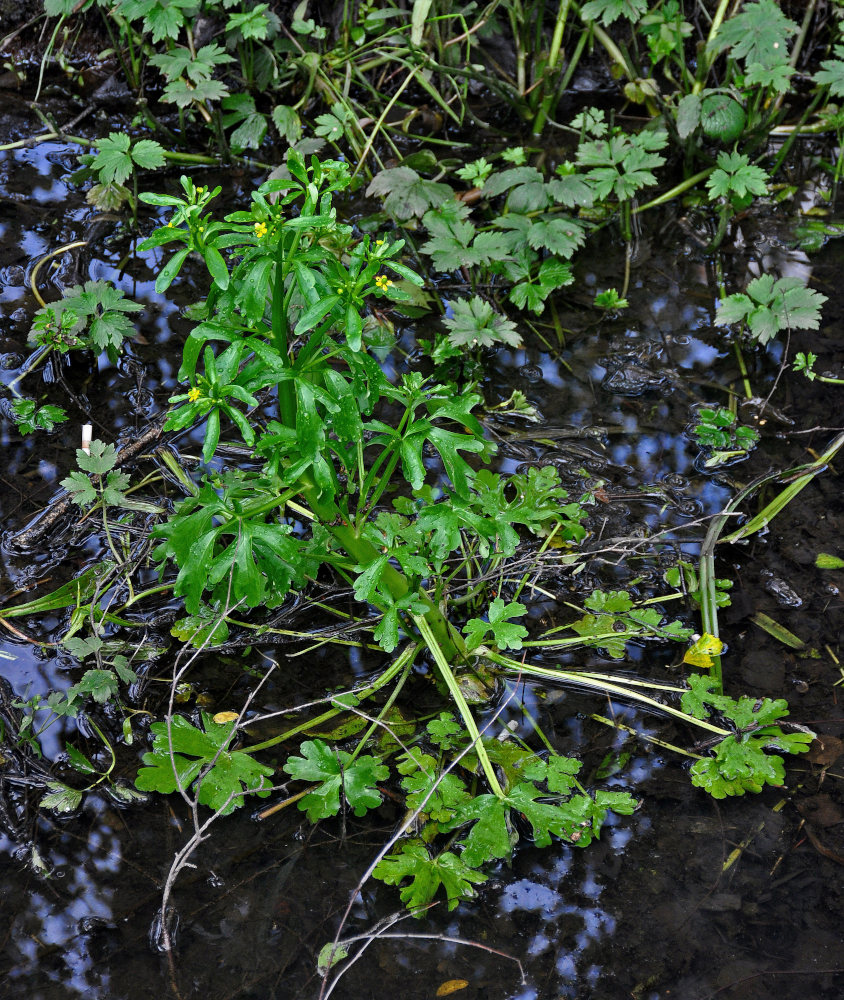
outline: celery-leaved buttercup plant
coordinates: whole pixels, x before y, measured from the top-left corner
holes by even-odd
[[[580,763],[553,752],[541,756],[517,741],[502,743],[481,733],[471,707],[484,683],[509,672],[582,683],[654,705],[651,699],[597,675],[545,669],[511,659],[506,652],[528,646],[519,599],[486,596],[489,581],[517,550],[520,528],[573,547],[584,535],[584,507],[568,498],[552,467],[503,476],[482,467],[494,451],[474,411],[481,397],[469,387],[461,393],[412,371],[391,383],[365,346],[365,318],[372,305],[406,301],[422,279],[399,259],[404,242],[358,236],[338,219],[333,197],[351,182],[345,162],[305,160],[291,150],[286,176],[268,180],[253,194],[250,208],[216,220],[209,206],[217,194],[182,178],[184,197],[142,194],[141,201],[171,209],[173,215],[141,245],[143,250],[180,245],[161,270],[156,287],[164,291],[191,254],[201,257],[212,281],[200,321],[186,341],[180,375],[186,390],[175,396],[166,427],[176,432],[203,427],[205,474],[154,533],[160,542],[153,553],[191,617],[176,627],[185,636],[194,622],[196,644],[215,640],[220,622],[240,620],[273,608],[327,567],[351,584],[356,598],[380,614],[372,635],[387,654],[403,648],[376,680],[332,700],[326,721],[392,684],[398,693],[420,653],[426,650],[437,683],[454,708],[404,740],[396,766],[409,808],[417,812],[417,837],[406,839],[374,869],[375,877],[400,885],[407,905],[418,911],[444,886],[450,907],[473,893],[485,863],[510,856],[516,840],[513,813],[526,817],[537,845],[549,844],[552,834],[582,847],[597,835],[609,812],[630,813],[636,804],[628,792],[591,791],[577,781]],[[205,718],[203,730],[183,726],[173,741],[161,729],[138,777],[139,788],[167,792],[193,783],[199,800],[227,812],[244,793],[267,794],[267,772],[249,757],[302,732],[306,725],[233,752],[234,724]],[[378,724],[389,734],[393,695],[352,754],[311,738],[283,766],[291,778],[312,783],[299,804],[314,820],[338,814],[343,798],[359,816],[378,805],[398,742],[374,755],[361,753]],[[627,593],[594,594],[586,618],[546,634],[546,648],[591,645],[622,656],[625,638],[684,642],[691,631],[655,609],[636,609]],[[449,333],[467,343],[495,330],[506,340],[513,327],[477,296],[455,312]],[[741,794],[777,777],[781,771],[766,762],[765,747],[797,752],[776,727],[761,734],[753,759],[766,774],[730,784],[726,794]],[[729,711],[731,700],[709,700],[698,712],[666,709],[726,739],[730,732],[703,717]],[[236,469],[219,469],[219,441],[233,432],[250,451],[250,462]],[[714,787],[721,772],[714,763],[706,780]],[[477,613],[459,627],[459,610]],[[463,773],[483,776],[481,789]]]

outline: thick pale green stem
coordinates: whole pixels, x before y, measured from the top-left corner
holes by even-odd
[[[506,798],[492,764],[488,756],[470,708],[461,691],[447,660],[432,631],[426,618],[414,616],[414,622],[433,655],[438,668],[460,713],[462,720],[471,736],[483,770],[492,791],[500,799]]]
[[[692,90],[692,94],[699,94],[704,88],[713,60],[707,50],[715,38],[725,17],[730,0],[720,0],[719,5],[713,18],[705,47],[699,54],[699,65],[697,78]]]

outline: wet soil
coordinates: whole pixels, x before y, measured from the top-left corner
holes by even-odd
[[[456,995],[469,1000],[697,1000],[840,999],[844,962],[841,928],[844,800],[841,572],[815,568],[818,552],[843,556],[840,458],[763,533],[745,544],[718,549],[718,574],[735,580],[732,605],[722,613],[727,691],[788,699],[794,719],[820,734],[809,758],[788,761],[788,786],[743,799],[716,801],[690,786],[683,760],[640,737],[602,725],[592,715],[615,718],[647,737],[690,748],[698,736],[675,723],[590,695],[559,689],[519,691],[559,751],[582,757],[590,775],[610,758],[619,762],[610,786],[629,789],[643,802],[636,815],[613,819],[590,849],[521,847],[510,866],[500,864],[473,903],[391,926],[342,977],[333,996],[356,1000],[393,993],[422,1000],[450,981],[467,981]],[[349,816],[313,827],[292,808],[260,823],[246,809],[219,823],[175,886],[177,951],[169,958],[155,948],[154,924],[166,871],[189,832],[189,816],[173,796],[125,809],[104,796],[88,796],[80,813],[65,819],[34,810],[43,788],[7,782],[9,758],[0,761],[2,796],[0,978],[4,998],[126,1000],[165,996],[249,1000],[318,996],[316,964],[365,868],[402,817],[390,799],[364,822]],[[578,259],[575,292],[554,304],[567,338],[551,347],[527,336],[525,349],[490,356],[483,389],[491,405],[520,388],[545,418],[541,427],[501,446],[502,467],[552,462],[570,484],[601,483],[605,497],[590,526],[605,555],[586,576],[553,580],[554,599],[534,604],[534,621],[554,623],[597,582],[649,594],[675,552],[695,556],[709,516],[755,475],[804,463],[826,446],[841,425],[841,391],[781,373],[782,343],[744,352],[755,397],[771,399],[781,416],[762,414],[760,446],[740,465],[704,472],[686,432],[697,404],[723,404],[742,384],[731,341],[713,325],[717,288],[706,223],[673,207],[642,217],[625,315],[602,319],[588,307],[596,289],[620,285],[626,250],[613,232],[597,236]],[[57,483],[74,465],[80,422],[94,422],[96,436],[122,443],[143,432],[167,403],[188,325],[172,301],[154,295],[152,261],[132,252],[136,241],[126,218],[99,215],[69,181],[77,148],[54,142],[0,154],[0,359],[4,382],[11,382],[31,352],[25,341],[36,304],[27,283],[33,267],[50,249],[82,238],[91,242],[42,275],[46,298],[87,277],[111,280],[144,306],[137,340],[117,365],[81,357],[54,365],[27,385],[41,399],[70,407],[71,420],[50,434],[23,438],[8,420],[2,424],[2,594],[12,604],[24,587],[42,593],[99,556],[99,540],[68,522],[33,550],[21,552],[9,540],[57,495]],[[833,242],[811,258],[789,246],[796,213],[787,206],[737,222],[720,255],[729,287],[740,288],[759,270],[811,275],[812,285],[829,296],[820,331],[795,337],[794,348],[819,354],[819,369],[842,370],[842,244]],[[238,704],[269,656],[282,666],[261,692],[261,708],[299,703],[376,669],[377,663],[333,651],[294,658],[281,646],[201,658],[194,694],[216,709]],[[3,713],[13,699],[66,687],[76,675],[72,659],[36,643],[63,634],[67,617],[17,620],[18,635],[2,632]],[[368,934],[399,907],[394,889],[369,881],[356,898],[345,933]],[[679,676],[676,651],[643,646],[623,664],[580,653],[575,662],[671,680]],[[37,128],[25,104],[9,98],[2,142],[29,135]],[[776,642],[750,618],[760,610],[805,640],[803,654]],[[151,663],[145,697],[154,700],[157,678],[166,678],[175,648]],[[260,176],[224,174],[232,202],[246,197]],[[53,760],[73,726],[46,734],[45,756]],[[168,643],[168,617],[148,622],[147,641]],[[529,727],[513,706],[501,717],[528,737]],[[142,722],[134,749],[121,748],[126,762],[145,750]],[[84,135],[113,127],[114,119],[93,119]],[[190,276],[174,290],[179,302],[191,300]],[[426,679],[418,677],[414,697],[430,698]],[[799,597],[799,606],[784,604],[785,585]],[[412,348],[415,330],[408,326],[401,343]],[[33,846],[47,872],[33,870]]]

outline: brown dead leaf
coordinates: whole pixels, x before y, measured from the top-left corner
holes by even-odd
[[[844,741],[834,736],[824,734],[816,738],[810,746],[806,759],[812,763],[825,767],[833,763],[844,751]]]
[[[840,807],[828,794],[820,793],[801,800],[797,802],[797,808],[803,818],[815,828],[825,828],[835,826],[844,821]]]

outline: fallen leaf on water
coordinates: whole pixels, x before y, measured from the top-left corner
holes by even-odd
[[[463,979],[454,979],[442,983],[436,991],[436,997],[445,997],[464,989],[469,985],[468,981]]]
[[[236,720],[240,714],[233,711],[222,711],[217,713],[213,717],[213,722],[217,724],[224,724]]]
[[[684,655],[683,662],[690,665],[704,669],[712,668],[713,663],[713,656],[721,653],[724,647],[723,643],[719,638],[705,632]]]

